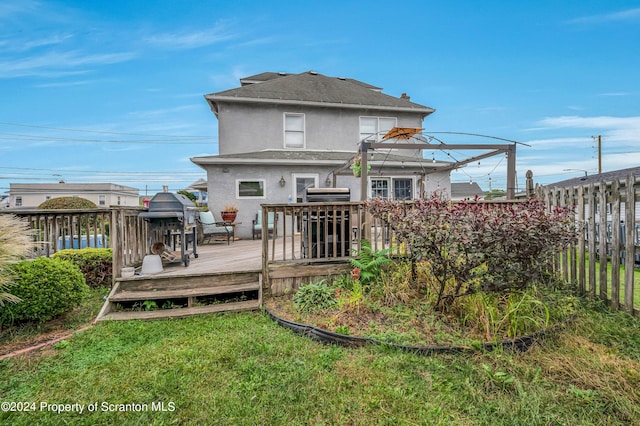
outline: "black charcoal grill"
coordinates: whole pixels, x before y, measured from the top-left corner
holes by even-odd
[[[149,224],[150,246],[155,254],[162,254],[165,247],[175,251],[179,240],[180,248],[180,257],[173,256],[171,252],[161,257],[165,260],[172,261],[182,261],[185,267],[189,265],[190,254],[197,258],[196,218],[198,214],[198,208],[185,195],[168,192],[159,192],[150,200],[148,211],[140,214]],[[160,242],[161,251],[156,247]]]

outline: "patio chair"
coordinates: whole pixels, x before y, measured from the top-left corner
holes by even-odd
[[[226,239],[228,245],[233,237],[234,239],[234,227],[228,225],[224,222],[217,221],[212,211],[199,212],[200,219],[200,223],[202,227],[203,237],[203,243],[205,239],[209,241],[215,236],[224,236]]]
[[[257,211],[256,217],[253,221],[253,229],[252,240],[259,236],[261,239],[262,233],[262,211],[261,209]],[[268,212],[268,220],[267,231],[271,233],[276,237],[275,226],[275,212]]]

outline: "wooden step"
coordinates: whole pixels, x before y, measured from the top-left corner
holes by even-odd
[[[111,320],[140,320],[170,318],[176,318],[202,314],[226,312],[234,312],[260,309],[260,302],[258,299],[245,301],[195,307],[158,310],[150,311],[133,311],[111,312],[102,317],[98,318],[98,321]]]
[[[251,291],[259,291],[260,287],[259,282],[248,282],[250,283],[236,284],[223,286],[203,287],[199,287],[187,289],[183,288],[171,290],[156,290],[130,291],[122,290],[108,297],[109,302],[118,302],[148,300],[173,299],[215,295]]]
[[[226,286],[236,284],[242,284],[260,280],[260,271],[248,271],[246,272],[212,273],[198,274],[185,274],[172,276],[162,275],[156,275],[138,276],[127,278],[121,278],[117,280],[122,291],[161,291],[183,289],[191,289],[199,287],[207,288],[217,286]]]

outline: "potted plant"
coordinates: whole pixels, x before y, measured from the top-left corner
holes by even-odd
[[[233,222],[235,221],[238,210],[237,206],[235,204],[231,203],[229,204],[225,204],[221,213],[222,220],[226,222]]]

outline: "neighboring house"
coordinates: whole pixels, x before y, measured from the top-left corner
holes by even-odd
[[[191,193],[195,196],[197,200],[197,204],[202,206],[207,204],[207,192],[208,184],[206,180],[201,178],[189,185],[185,190]]]
[[[593,183],[597,187],[599,183],[603,181],[607,184],[612,183],[616,178],[622,181],[626,180],[629,175],[633,175],[637,183],[640,173],[640,167],[632,167],[634,168],[623,169],[569,179],[562,181],[546,185],[551,188],[562,188],[583,186],[587,186]],[[612,205],[609,199],[606,203],[606,209],[602,209],[599,203],[599,198],[597,198],[594,217],[596,224],[596,228],[599,228],[600,214],[605,210],[607,226],[610,227],[612,220]],[[635,244],[640,247],[640,202],[635,201],[635,214],[633,227],[635,228]],[[626,218],[626,202],[621,200],[619,209],[620,213],[620,220],[623,225]],[[590,213],[590,208],[587,203],[585,206],[585,220],[588,220]]]
[[[451,200],[475,200],[477,196],[479,200],[484,200],[484,192],[479,185],[475,181],[470,183],[451,183]]]
[[[423,128],[423,119],[435,110],[413,102],[404,94],[398,98],[382,93],[382,89],[352,79],[329,77],[312,71],[298,74],[264,73],[241,79],[241,87],[204,96],[218,120],[219,155],[195,157],[190,160],[207,171],[209,207],[217,216],[224,204],[234,203],[240,209],[237,221],[244,223],[237,230],[241,237],[251,236],[251,223],[261,203],[281,203],[301,201],[305,187],[350,187],[352,202],[360,199],[360,178],[355,178],[348,166],[359,150],[360,140],[380,141],[391,128]],[[414,199],[437,190],[451,194],[450,179],[451,163],[424,159],[421,145],[416,144],[416,150],[376,150],[369,153],[368,160],[372,166],[368,178],[367,194],[371,197],[381,197],[389,199]]]
[[[94,183],[72,184],[61,182],[52,184],[39,184],[14,183],[10,184],[9,197],[9,209],[35,209],[43,202],[53,198],[64,197],[78,197],[87,199],[93,202],[99,207],[107,208],[111,206],[139,206],[139,190],[136,188],[108,183]]]
[[[634,167],[632,168],[622,169],[596,174],[581,176],[546,185],[545,186],[552,188],[558,188],[575,187],[589,185],[592,183],[597,186],[603,180],[606,184],[610,184],[616,178],[622,181],[626,180],[629,175],[633,175],[637,181],[638,177],[640,177],[640,167]],[[640,202],[635,202],[635,219],[636,223],[640,223]],[[620,207],[620,214],[624,222],[625,212],[625,202],[622,200]],[[607,202],[607,221],[610,221],[611,211],[611,204]],[[599,220],[599,213],[600,215],[599,205],[596,205],[596,219]],[[588,204],[585,208],[587,216],[588,215],[589,209]]]

